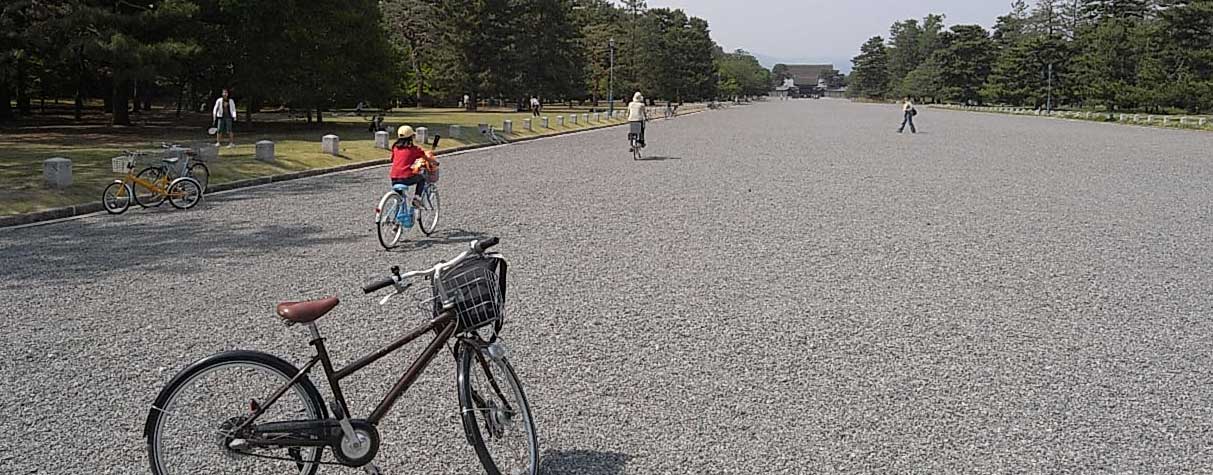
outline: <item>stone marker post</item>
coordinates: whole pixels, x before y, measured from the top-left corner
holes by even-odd
[[[513,134],[513,124],[512,120],[504,120],[502,130],[504,134]]]
[[[336,135],[330,134],[322,137],[322,151],[327,154],[334,155],[340,155],[340,138]]]
[[[523,119],[523,126],[525,130],[529,131],[533,131],[533,124],[532,119]]]
[[[43,161],[43,174],[46,185],[51,188],[66,188],[70,186],[73,180],[72,173],[72,163],[70,159],[59,157],[55,157]]]
[[[375,134],[375,147],[382,149],[389,149],[388,138],[388,133],[385,131],[376,131]]]
[[[275,144],[273,141],[265,140],[256,141],[255,148],[255,156],[256,160],[266,162],[271,162],[275,160]]]
[[[563,116],[558,116],[556,117],[557,127],[564,127],[565,123],[565,117]]]
[[[414,143],[419,144],[424,144],[428,142],[428,128],[424,127],[419,127],[415,129],[415,138]]]
[[[550,128],[549,123],[549,118],[547,117],[541,117],[541,124],[543,128]]]

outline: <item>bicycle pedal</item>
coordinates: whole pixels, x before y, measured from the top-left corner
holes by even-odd
[[[382,475],[383,473],[381,469],[377,465],[373,464],[367,464],[362,467],[365,472],[369,475]]]

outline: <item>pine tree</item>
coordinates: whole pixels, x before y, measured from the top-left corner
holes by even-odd
[[[861,48],[860,54],[853,59],[853,68],[851,78],[848,87],[848,95],[855,97],[870,97],[877,98],[884,97],[888,94],[889,78],[887,49],[882,37],[878,36],[869,39]]]
[[[939,65],[940,77],[941,95],[948,100],[969,103],[982,103],[981,89],[990,73],[996,50],[995,45],[984,28],[977,25],[956,25],[942,36],[944,46],[931,57]]]

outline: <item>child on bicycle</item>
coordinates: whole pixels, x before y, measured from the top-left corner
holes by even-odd
[[[419,206],[419,198],[425,190],[426,178],[422,173],[422,169],[431,170],[436,166],[436,160],[432,151],[426,151],[413,143],[415,132],[411,126],[400,126],[397,132],[398,138],[391,148],[391,159],[390,178],[393,185],[416,186],[413,202],[414,208]]]

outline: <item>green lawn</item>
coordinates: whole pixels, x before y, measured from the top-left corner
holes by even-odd
[[[162,141],[188,144],[214,141],[204,133],[210,122],[204,113],[177,118],[167,112],[142,113],[135,121],[142,124],[134,127],[111,127],[99,124],[102,116],[86,117],[82,126],[63,119],[50,123],[33,123],[0,129],[0,217],[99,200],[104,186],[119,176],[111,171],[110,159],[125,150],[155,150]],[[236,147],[220,149],[218,160],[209,163],[212,184],[388,158],[388,151],[374,148],[373,135],[368,131],[369,113],[364,118],[345,112],[326,115],[324,124],[305,124],[303,120],[279,113],[257,113],[254,125],[241,123],[236,126]],[[556,125],[555,116],[588,112],[588,108],[549,108],[543,115],[550,117],[550,129],[543,129],[538,119],[534,121],[534,132],[525,131],[523,123],[531,114],[500,111],[467,112],[451,109],[398,109],[388,113],[384,122],[392,128],[405,124],[430,129],[430,133],[444,135],[440,149],[487,142],[478,132],[476,125],[484,122],[500,130],[505,119],[514,121],[514,133],[505,137],[511,140],[600,126],[603,122]],[[73,160],[73,185],[64,190],[47,189],[42,180],[42,160],[60,156]],[[277,160],[271,164],[255,160],[255,142],[263,139],[274,140]],[[341,137],[341,156],[321,154],[321,136],[335,134]],[[447,138],[450,124],[468,125],[463,139]]]
[[[1213,130],[1213,116],[1205,115],[1190,115],[1184,114],[1180,111],[1170,111],[1174,114],[1167,114],[1117,111],[1110,113],[1105,110],[1091,109],[1059,109],[1054,110],[1052,115],[1039,115],[1039,117],[1047,117],[1067,119],[1117,123],[1131,125],[1187,129],[1192,130]],[[1038,116],[1032,109],[995,106],[967,107],[945,104],[934,104],[929,107],[947,110],[953,110],[1031,116]],[[1202,118],[1206,121],[1202,126],[1199,122]],[[1121,115],[1125,116],[1125,121],[1120,121]],[[1132,120],[1135,115],[1139,121]],[[1185,118],[1185,122],[1181,123],[1181,118]]]

